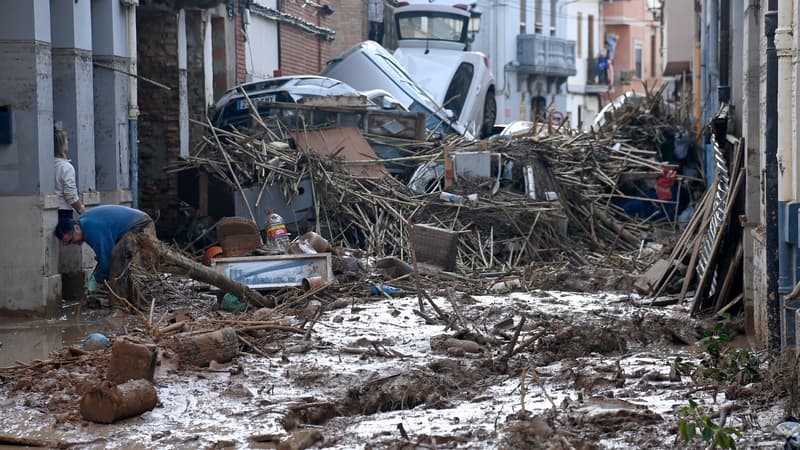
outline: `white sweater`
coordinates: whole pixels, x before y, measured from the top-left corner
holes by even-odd
[[[66,158],[55,157],[55,192],[59,199],[59,209],[73,209],[71,205],[79,200],[74,168],[70,162]]]

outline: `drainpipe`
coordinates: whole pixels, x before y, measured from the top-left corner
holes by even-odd
[[[719,0],[706,0],[703,6],[703,19],[702,28],[705,33],[701,35],[704,68],[701,93],[704,97],[702,99],[702,124],[708,124],[717,110],[718,102],[717,90],[720,84],[719,73],[718,49],[720,44],[719,27]],[[708,188],[716,175],[714,171],[713,146],[709,144],[705,144],[705,158],[706,182]]]
[[[701,135],[703,123],[701,115],[702,111],[701,104],[702,106],[702,49],[701,42],[703,18],[702,11],[695,10],[695,45],[694,76],[695,85],[694,90],[695,103],[694,108],[696,127],[695,131],[697,136]]]
[[[281,40],[281,21],[277,19],[276,24],[276,33],[277,37],[276,41],[277,49],[277,64],[278,70],[281,70],[282,66]],[[276,9],[282,13],[282,0],[276,0]],[[273,71],[273,76],[276,76],[274,72]]]
[[[721,104],[730,102],[730,44],[731,37],[730,34],[730,11],[731,5],[729,1],[721,1],[719,7],[719,47],[718,51],[719,59],[719,71],[718,98],[719,103]]]
[[[792,104],[793,100],[792,83],[792,19],[793,9],[792,0],[779,0],[777,27],[774,37],[778,68],[778,94],[777,105],[778,117],[788,118],[778,125],[777,148],[778,182],[779,258],[779,292],[781,296],[781,323],[784,328],[782,333],[783,345],[794,345],[794,317],[793,310],[789,310],[783,297],[793,289],[792,265],[795,249],[791,243],[796,241],[796,231],[791,236],[789,230],[796,230],[797,214],[792,217],[789,207],[794,198],[793,186],[794,178],[794,168],[792,142]]]
[[[127,50],[129,59],[128,94],[129,145],[130,159],[130,187],[132,194],[132,206],[137,209],[139,205],[138,180],[138,119],[139,113],[137,93],[138,86],[136,77],[137,71],[137,49],[136,8],[138,4],[138,0],[121,0],[128,8],[126,13],[127,17]]]
[[[775,43],[775,33],[777,26],[777,11],[773,9],[777,6],[775,0],[770,0],[770,10],[765,15],[765,33],[767,41],[766,52],[766,100],[765,111],[766,115],[765,128],[765,204],[766,226],[766,265],[767,287],[766,309],[767,315],[767,345],[770,350],[779,350],[781,345],[780,320],[780,301],[778,289],[778,277],[779,273],[778,252],[778,172],[777,159],[778,133],[777,129],[778,123],[777,109],[778,91],[778,64]]]

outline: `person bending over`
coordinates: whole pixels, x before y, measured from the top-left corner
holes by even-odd
[[[77,220],[71,219],[60,220],[54,232],[55,236],[63,243],[79,245],[86,242],[96,254],[97,264],[93,276],[86,285],[90,293],[96,291],[98,283],[103,283],[109,276],[112,255],[112,251],[117,243],[128,233],[143,231],[155,238],[155,226],[149,215],[140,210],[118,205],[104,205],[87,210]]]

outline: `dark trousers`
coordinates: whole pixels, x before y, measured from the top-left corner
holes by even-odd
[[[374,41],[382,45],[382,41],[384,33],[384,26],[383,22],[377,22],[369,21],[369,39]]]

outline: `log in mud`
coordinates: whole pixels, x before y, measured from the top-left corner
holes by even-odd
[[[84,419],[95,422],[109,424],[125,418],[132,417],[153,409],[158,402],[158,397],[154,386],[148,380],[133,380],[117,386],[113,385],[109,382],[104,382],[85,393],[80,403],[80,413]]]

